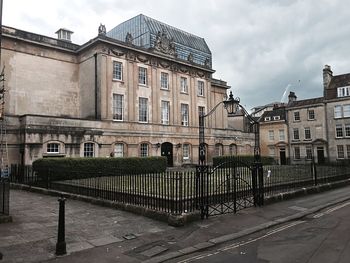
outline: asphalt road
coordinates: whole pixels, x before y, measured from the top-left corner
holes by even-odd
[[[298,262],[303,263],[346,263],[350,262],[350,202],[343,203],[297,221],[290,222],[284,225],[255,234],[211,250],[204,251],[171,261],[181,263],[189,262],[204,263],[208,262],[212,263],[217,262],[251,263],[255,262],[262,263],[272,262],[281,263],[294,263]]]

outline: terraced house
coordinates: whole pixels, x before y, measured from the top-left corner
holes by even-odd
[[[2,29],[2,66],[5,66],[5,78],[6,98],[5,113],[7,124],[10,163],[30,164],[36,159],[43,157],[71,157],[167,156],[169,166],[198,163],[198,117],[199,113],[208,111],[225,98],[229,87],[225,81],[213,79],[212,54],[204,39],[143,15],[138,15],[107,32],[105,26],[100,25],[97,36],[84,44],[78,45],[71,42],[73,31],[62,28],[57,31],[58,39],[40,35],[5,26]],[[221,107],[210,118],[206,119],[206,139],[209,162],[213,155],[229,154],[234,149],[237,154],[247,153],[245,149],[252,149],[253,139],[251,134],[228,127],[227,112]]]

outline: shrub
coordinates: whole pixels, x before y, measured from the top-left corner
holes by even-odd
[[[145,173],[164,172],[166,169],[167,161],[166,157],[129,157],[125,158],[45,158],[39,159],[33,162],[33,170],[38,174],[39,178],[45,178],[49,175],[51,180],[62,180],[69,179],[86,178],[100,176],[115,176],[123,174],[138,174]]]

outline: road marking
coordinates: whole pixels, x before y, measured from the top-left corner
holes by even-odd
[[[185,263],[194,261],[202,259],[206,257],[211,257],[209,256],[215,255],[221,252],[236,248],[242,246],[246,245],[259,240],[267,237],[279,232],[303,223],[307,221],[303,221],[299,220],[301,221],[296,221],[287,225],[282,226],[271,231],[270,231],[264,235],[261,236],[253,239],[249,239],[248,241],[243,241],[235,243],[229,246],[224,247],[217,250],[216,252],[212,253],[207,253],[191,257],[177,262],[180,263]]]
[[[350,202],[346,202],[346,203],[339,205],[329,209],[324,212],[319,213],[314,215],[314,216],[312,217],[316,219],[321,217],[327,214],[329,214],[333,212],[346,206],[350,205]]]

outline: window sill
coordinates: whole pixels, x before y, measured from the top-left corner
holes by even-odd
[[[147,84],[143,84],[139,83],[139,86],[142,87],[148,88]]]
[[[113,119],[113,122],[123,122],[125,120],[121,120]]]
[[[198,95],[197,93],[197,97],[205,98],[205,96],[203,95]]]
[[[181,91],[180,94],[189,95],[189,94],[190,93],[186,92]]]
[[[160,88],[160,90],[170,92],[170,89],[169,88],[165,89],[167,88]]]
[[[113,82],[118,82],[122,84],[124,84],[124,81],[122,80],[116,79],[112,79]]]

